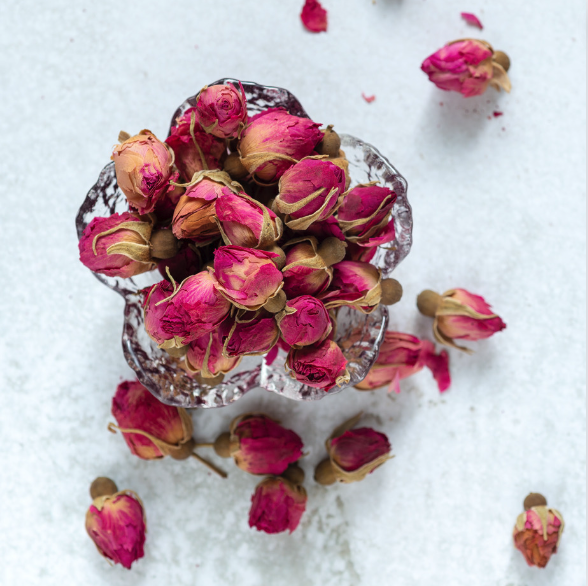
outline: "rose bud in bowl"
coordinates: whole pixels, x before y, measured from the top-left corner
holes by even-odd
[[[299,348],[319,343],[326,339],[332,331],[331,319],[327,310],[321,301],[309,295],[304,295],[287,301],[285,309],[277,317],[278,323],[282,337],[287,344],[294,348]]]
[[[198,121],[205,131],[221,139],[229,139],[238,137],[247,120],[246,97],[242,86],[239,81],[239,89],[229,82],[223,85],[205,86],[198,95],[196,110]]]
[[[169,280],[168,271],[171,278],[180,283],[188,277],[196,274],[202,269],[202,262],[201,257],[198,251],[189,245],[185,245],[174,256],[160,261],[157,266],[158,270],[164,279]]]
[[[280,335],[280,331],[274,315],[262,309],[254,312],[239,310],[233,320],[228,319],[223,324],[223,353],[229,357],[263,355],[270,351],[278,341]]]

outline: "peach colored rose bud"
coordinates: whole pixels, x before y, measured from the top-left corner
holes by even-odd
[[[103,218],[95,217],[85,229],[79,243],[80,261],[92,271],[110,276],[127,278],[153,269],[155,265],[151,256],[149,245],[152,229],[152,222],[134,213],[125,212],[121,214],[116,213],[108,217]]]
[[[443,392],[448,389],[451,383],[449,369],[449,358],[446,350],[435,355],[435,346],[429,341],[420,339],[412,335],[387,330],[377,359],[364,380],[357,384],[356,388],[362,390],[371,390],[389,383],[391,391],[400,392],[400,381],[422,370],[425,366],[430,369],[438,385],[439,391]]]
[[[225,356],[223,352],[223,336],[226,335],[226,325],[229,320],[225,320],[217,329],[191,342],[188,348],[186,356],[186,366],[189,373],[197,374],[206,379],[210,379],[218,377],[227,373],[236,367],[242,358]]]
[[[541,495],[531,493],[525,500],[525,512],[518,516],[513,532],[514,545],[523,555],[528,565],[543,568],[547,565],[552,555],[556,553],[559,546],[559,542],[564,529],[564,521],[560,512],[552,508],[548,508],[545,498]]]
[[[309,295],[304,295],[291,300],[287,301],[285,310],[278,316],[278,323],[282,337],[287,344],[295,348],[299,348],[322,342],[330,333],[332,329],[331,320],[327,310],[321,301]]]
[[[133,562],[143,557],[146,529],[146,520],[143,505],[137,494],[128,490],[123,491],[107,494],[103,492],[93,496],[94,499],[86,514],[85,524],[87,533],[93,541],[101,555],[116,564],[120,564],[129,570]],[[111,481],[113,487],[116,491],[116,485]]]
[[[239,90],[231,83],[206,87],[199,93],[196,108],[198,122],[205,131],[221,139],[229,139],[238,137],[247,120],[246,97],[242,86],[239,81]]]
[[[274,207],[285,215],[285,224],[293,230],[305,230],[314,222],[319,222],[327,219],[335,211],[339,198],[345,190],[345,172],[340,168],[327,160],[307,158],[294,165],[283,174],[279,181],[279,195],[275,198]]]
[[[314,148],[323,139],[323,133],[319,130],[320,125],[307,118],[302,118],[288,114],[286,110],[281,108],[271,108],[250,118],[247,128],[243,131],[239,145],[239,150],[241,157],[241,162],[248,172],[264,183],[276,182],[288,168],[301,159],[311,154]]]
[[[509,93],[511,86],[510,81],[507,75],[508,64],[500,58],[504,53],[494,51],[488,42],[472,39],[462,39],[448,44],[427,58],[423,63],[421,68],[433,83],[442,90],[460,92],[465,98],[483,94],[490,84],[497,90],[501,88]]]
[[[279,339],[280,332],[274,315],[262,309],[255,312],[239,311],[227,333],[223,334],[224,348],[224,353],[232,357],[250,355],[263,355],[272,349]]]
[[[290,375],[298,381],[309,386],[327,391],[336,386],[340,386],[349,382],[350,376],[346,368],[347,362],[340,348],[334,341],[328,339],[319,344],[296,349],[292,348],[288,354],[286,364]]]
[[[487,338],[507,327],[499,316],[493,313],[489,304],[480,296],[472,294],[463,289],[452,289],[441,295],[429,290],[424,291],[417,297],[417,307],[421,313],[434,318],[433,331],[436,340],[440,343],[467,352],[472,352],[467,348],[457,345],[453,339],[474,341]]]
[[[181,248],[177,254],[170,258],[163,260],[158,263],[158,270],[164,279],[169,280],[167,272],[169,270],[172,278],[176,281],[180,283],[188,277],[196,274],[202,269],[202,261],[199,253],[188,245]]]
[[[280,533],[287,530],[291,533],[296,529],[306,508],[307,494],[304,488],[280,477],[268,477],[258,485],[252,498],[252,503],[249,515],[249,526],[270,534]]]
[[[130,205],[142,213],[152,212],[157,202],[167,189],[172,172],[171,168],[174,161],[173,155],[166,145],[160,141],[148,130],[142,130],[139,134],[126,140],[120,144],[116,145],[111,158],[115,164],[115,169],[118,186],[122,190]]]

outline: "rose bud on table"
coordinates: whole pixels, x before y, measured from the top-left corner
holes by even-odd
[[[146,530],[146,519],[142,502],[135,492],[128,490],[119,491],[113,481],[104,477],[98,477],[91,485],[90,494],[93,501],[86,514],[85,524],[87,532],[102,556],[116,564],[120,564],[127,569],[131,568],[132,563],[144,556],[144,546]]]
[[[262,309],[254,312],[239,310],[230,324],[228,319],[223,323],[223,353],[229,357],[263,355],[272,349],[279,339],[280,331],[274,315]],[[228,328],[224,327],[226,323]]]
[[[528,565],[544,568],[553,554],[557,553],[560,539],[564,529],[564,521],[560,512],[552,508],[548,508],[546,498],[536,493],[530,493],[524,501],[525,512],[518,516],[513,532],[514,545],[523,555]]]
[[[173,153],[165,144],[158,140],[150,130],[142,130],[138,135],[131,137],[122,131],[118,138],[124,140],[115,147],[111,158],[114,162],[117,181],[119,187],[126,197],[130,205],[143,214],[153,211],[158,201],[168,188],[174,161]]]
[[[116,213],[108,217],[95,217],[85,229],[79,243],[80,261],[92,271],[109,276],[127,278],[154,269],[154,264],[149,245],[153,223],[147,216],[142,217],[135,213],[125,212],[121,214]]]
[[[160,261],[157,266],[160,273],[164,279],[169,280],[168,272],[175,281],[180,283],[188,277],[196,274],[202,269],[202,261],[198,249],[194,249],[190,245],[186,245],[177,252],[173,257]]]
[[[434,318],[433,331],[435,339],[440,343],[469,353],[473,350],[457,345],[454,339],[474,341],[487,338],[507,327],[500,317],[492,312],[490,305],[481,296],[475,295],[463,289],[452,289],[440,295],[430,290],[423,291],[417,298],[417,307],[422,314]]]
[[[196,107],[197,119],[204,131],[222,139],[237,138],[247,122],[247,116],[246,99],[243,87],[239,81],[239,89],[229,82],[223,85],[205,86],[198,95]]]
[[[510,64],[510,60],[506,54],[500,51],[494,51],[490,44],[485,41],[470,39],[462,39],[448,44],[427,58],[421,66],[422,71],[426,73],[431,81],[442,90],[460,92],[465,98],[483,94],[490,85],[497,90],[503,89],[510,93],[511,84],[507,74]]]
[[[439,354],[435,354],[435,346],[429,341],[420,339],[412,335],[387,330],[376,362],[369,371],[365,379],[354,387],[360,390],[371,390],[389,384],[390,391],[400,392],[400,381],[422,370],[425,366],[430,369],[438,385],[439,391],[443,392],[449,388],[451,382],[449,370],[449,358],[447,352],[443,350]]]
[[[315,479],[319,484],[330,485],[337,481],[345,483],[360,481],[390,458],[391,445],[385,435],[370,428],[362,428],[352,429],[358,422],[362,414],[360,413],[336,428],[326,442],[328,459],[322,461],[315,470]]]
[[[294,348],[299,348],[319,343],[328,337],[332,330],[331,319],[327,310],[321,301],[309,295],[304,295],[287,301],[285,309],[276,317],[282,337],[287,344]]]
[[[284,108],[271,108],[250,118],[249,123],[243,132],[238,147],[242,164],[255,179],[264,183],[271,183],[277,181],[288,168],[301,159],[311,154],[316,146],[323,138],[323,134],[319,129],[320,125],[309,119],[290,115]]]

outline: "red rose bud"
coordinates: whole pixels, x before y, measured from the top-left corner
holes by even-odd
[[[152,223],[133,213],[125,212],[121,214],[116,213],[106,218],[94,218],[85,229],[79,243],[80,261],[93,271],[110,276],[127,278],[153,269],[154,265],[150,252],[149,241],[152,230]]]
[[[336,386],[341,386],[349,382],[350,376],[346,368],[347,362],[340,348],[334,341],[328,339],[319,344],[298,349],[293,348],[289,351],[286,362],[290,375],[298,381],[309,386],[327,391]]]
[[[286,171],[279,180],[279,193],[274,202],[274,207],[286,215],[285,224],[293,230],[305,230],[314,222],[319,222],[327,219],[335,210],[340,196],[345,190],[345,173],[341,168],[326,160],[309,158],[301,161]]]
[[[129,570],[133,562],[144,556],[144,548],[146,528],[146,519],[142,503],[137,494],[128,490],[118,492],[115,484],[108,479],[100,478],[93,482],[91,493],[93,501],[86,514],[85,524],[87,533],[93,541],[101,555],[116,564],[120,564]],[[97,485],[100,488],[107,486],[106,490],[96,490]]]
[[[528,565],[543,568],[547,565],[552,555],[556,553],[558,548],[560,539],[564,529],[564,523],[562,515],[556,509],[546,507],[547,502],[542,495],[531,493],[525,500],[525,512],[518,516],[513,532],[514,545],[523,555]]]
[[[230,433],[230,454],[239,468],[252,474],[280,474],[286,470],[290,464],[299,460],[302,456],[303,443],[299,436],[294,432],[281,426],[278,422],[263,414],[247,414],[238,417],[231,422]]]
[[[190,181],[195,173],[203,170],[220,168],[220,160],[224,154],[226,149],[224,141],[204,131],[198,122],[195,108],[190,108],[180,117],[176,120],[177,124],[171,130],[170,136],[166,139],[166,143],[170,146],[175,154],[175,163],[184,179]]]
[[[278,323],[282,337],[286,343],[295,348],[312,345],[321,342],[328,337],[332,329],[331,320],[327,310],[321,301],[309,295],[304,295],[291,300],[287,301],[285,310],[278,316]]]
[[[171,168],[174,161],[173,155],[164,143],[160,142],[150,130],[142,130],[138,135],[134,136],[115,146],[111,157],[115,164],[115,169],[118,186],[123,192],[131,206],[143,213],[153,212],[157,202],[167,189],[172,172]]]
[[[231,83],[206,87],[199,93],[196,107],[197,117],[200,124],[205,131],[221,139],[229,139],[238,137],[247,120],[246,98],[243,88],[239,81],[239,90]]]
[[[249,312],[239,311],[230,329],[223,335],[224,347],[224,353],[232,357],[250,355],[264,355],[273,348],[279,339],[280,332],[274,315],[262,309],[255,312]]]
[[[505,53],[494,51],[488,42],[472,39],[462,39],[448,44],[427,58],[421,66],[422,71],[426,73],[431,81],[442,90],[460,92],[465,98],[483,94],[489,85],[498,90],[503,89],[509,93],[511,86],[507,73],[510,62]]]
[[[158,263],[158,270],[165,280],[169,280],[167,272],[168,270],[174,280],[180,283],[188,277],[197,274],[202,267],[200,254],[189,246],[185,246],[173,257],[163,260]]]
[[[301,159],[311,154],[316,146],[323,138],[323,134],[319,129],[320,125],[307,118],[302,118],[288,114],[284,108],[272,108],[250,118],[247,128],[243,131],[239,145],[239,150],[243,166],[260,181],[267,183],[276,182],[288,168]]]
[[[190,343],[186,356],[186,366],[189,373],[198,374],[203,378],[208,379],[216,378],[227,373],[236,367],[240,363],[241,357],[229,357],[224,355],[223,350],[223,332],[227,319],[220,327],[212,332],[206,334]],[[214,383],[218,384],[219,380]]]
[[[362,390],[371,390],[389,384],[390,390],[400,393],[399,381],[413,375],[421,370],[426,366],[431,370],[436,381],[440,392],[447,390],[451,384],[449,369],[449,357],[445,350],[436,355],[434,346],[429,340],[421,340],[414,336],[398,332],[387,331],[377,359],[364,380],[357,384],[356,388]]]
[[[472,352],[468,348],[457,345],[453,339],[460,339],[474,341],[487,338],[504,329],[506,325],[499,316],[493,313],[490,306],[486,302],[483,297],[472,294],[463,289],[452,289],[441,295],[429,290],[424,291],[417,297],[417,307],[421,313],[434,318],[433,331],[435,338],[439,343],[468,352]]]
[[[268,477],[258,485],[252,498],[252,503],[249,515],[249,526],[258,530],[271,534],[279,533],[287,530],[291,533],[296,529],[306,508],[307,495],[305,490],[302,486],[296,485],[286,479],[277,477]]]

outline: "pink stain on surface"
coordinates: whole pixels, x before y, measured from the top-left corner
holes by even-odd
[[[368,103],[372,103],[376,98],[376,96],[374,95],[368,96],[364,93],[362,91],[362,96],[364,100]]]
[[[483,26],[481,22],[474,14],[470,13],[463,12],[462,11],[461,16],[468,24],[476,27],[482,30]]]

